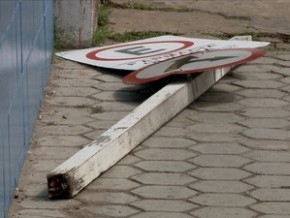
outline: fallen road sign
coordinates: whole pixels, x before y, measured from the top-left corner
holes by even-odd
[[[99,47],[78,50],[66,51],[57,53],[56,55],[63,58],[74,61],[94,66],[122,70],[137,70],[155,63],[176,57],[189,54],[200,51],[230,48],[254,48],[267,46],[269,42],[260,42],[236,40],[222,40],[200,39],[168,35],[147,39],[114,45]]]
[[[254,60],[264,55],[265,51],[261,49],[221,49],[217,50],[212,50],[200,52],[195,53],[174,58],[151,65],[135,71],[129,74],[122,79],[125,84],[142,84],[158,80],[173,74],[187,74],[198,73],[214,69],[219,68],[238,65],[246,62]]]

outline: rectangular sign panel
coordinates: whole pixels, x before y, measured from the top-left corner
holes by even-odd
[[[221,49],[240,48],[255,48],[267,46],[270,43],[266,42],[245,41],[233,40],[230,41],[226,40],[219,40],[199,39],[167,35],[158,37],[126,43],[117,44],[108,46],[91,48],[87,49],[68,51],[57,53],[56,55],[63,58],[74,61],[99,67],[124,70],[136,70],[161,61],[184,55],[202,51]]]

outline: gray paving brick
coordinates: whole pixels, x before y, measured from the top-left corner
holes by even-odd
[[[251,206],[251,208],[257,211],[262,213],[276,215],[290,215],[290,203],[288,202],[264,202]]]
[[[135,215],[129,218],[178,218],[176,217],[181,218],[191,218],[193,217],[183,213],[167,212],[142,212],[142,213]]]
[[[193,116],[188,116],[188,119],[190,119],[194,121],[197,121],[206,123],[210,124],[211,123],[217,124],[236,123],[236,122],[244,120],[244,118],[234,113],[230,113],[214,112],[201,112]],[[289,114],[287,113],[288,114],[284,116],[286,116]]]
[[[246,138],[239,141],[239,142],[244,145],[251,148],[255,149],[270,150],[288,150],[289,148],[289,143],[285,141],[277,140],[266,140],[258,139],[260,140],[254,139]]]
[[[254,129],[249,129],[243,132],[243,135],[255,139],[262,139],[279,140],[286,140],[290,138],[290,132],[286,130],[280,129],[274,129],[256,128],[252,128]]]
[[[116,120],[100,120],[94,121],[90,120],[93,122],[89,122],[85,124],[87,126],[91,128],[97,129],[101,129],[106,130],[108,129],[115,124],[116,124]]]
[[[247,191],[253,188],[253,186],[251,186],[239,181],[231,181],[225,180],[227,181],[218,180],[215,180],[211,181],[199,181],[189,186],[192,188],[201,192],[204,192],[209,193],[207,192],[216,193],[239,193]]]
[[[212,102],[199,102],[198,104],[194,104],[189,106],[190,109],[194,109],[209,112],[233,112],[237,111],[242,110],[244,106],[240,104],[232,102],[224,103],[217,103],[213,108],[212,104],[213,106]]]
[[[264,215],[258,217],[260,218],[290,218],[290,215],[280,215],[274,214],[276,215]]]
[[[218,143],[223,142],[228,143],[232,142],[236,142],[240,140],[241,138],[242,137],[238,134],[230,133],[198,133],[192,132],[186,135],[188,137],[198,142]]]
[[[126,111],[128,113],[134,109],[138,106],[138,103],[133,103],[133,102],[129,104],[125,102],[115,101],[113,102],[103,102],[100,104],[102,107],[104,111]]]
[[[48,135],[77,135],[86,133],[92,131],[92,128],[90,128],[80,125],[50,125],[46,126],[43,126],[38,132],[38,134],[47,136]]]
[[[245,171],[239,169],[231,168],[200,168],[190,172],[190,176],[191,175],[198,178],[208,180],[239,180],[250,176],[251,174]]]
[[[191,189],[187,188],[183,186],[166,186],[162,185],[164,186],[142,186],[138,188],[131,191],[133,193],[144,198],[153,199],[185,199],[189,197],[191,197],[197,194],[197,192]]]
[[[236,93],[245,97],[254,98],[281,98],[286,95],[282,91],[273,89],[243,89],[237,92]]]
[[[104,192],[98,191],[97,193],[87,190],[83,190],[78,197],[79,200],[89,203],[92,203],[96,205],[105,204],[126,204],[126,205],[137,200],[139,199],[135,196],[131,195],[127,193],[121,192]]]
[[[160,137],[160,136],[167,137],[170,135],[170,137],[174,138],[177,137],[182,137],[186,136],[186,135],[189,131],[186,130],[182,128],[176,127],[171,127],[163,126],[163,127],[155,132],[154,135]]]
[[[288,117],[290,114],[288,111],[278,108],[246,108],[241,114],[248,117],[259,118],[281,118]]]
[[[241,97],[231,92],[223,92],[212,90],[210,88],[210,90],[204,93],[199,99],[199,101],[210,102],[224,103],[229,102],[237,101],[237,100],[241,99]]]
[[[278,128],[284,128],[290,125],[290,122],[284,119],[266,118],[261,118],[255,119],[257,118],[253,118],[251,119],[247,119],[243,121],[239,122],[239,124],[252,128],[273,128],[271,129]]]
[[[138,162],[142,161],[142,159],[138,157],[134,156],[130,154],[127,155],[117,163],[120,165],[127,165],[134,164]]]
[[[290,154],[289,152],[281,151],[271,151],[262,150],[258,151],[252,151],[246,155],[244,155],[251,159],[264,162],[290,162]]]
[[[280,188],[284,187],[285,188],[289,188],[290,186],[290,176],[285,176],[267,175],[257,175],[253,177],[245,180],[246,182],[261,188]]]
[[[94,88],[88,87],[74,87],[73,89],[70,87],[55,87],[53,91],[55,96],[64,97],[84,97],[92,95],[97,93],[100,92],[100,91]]]
[[[99,120],[108,121],[118,121],[120,120],[127,115],[127,112],[123,111],[118,111],[120,112],[111,111],[113,112],[109,111],[111,112],[101,113],[92,114],[89,116]]]
[[[245,128],[235,124],[221,124],[209,123],[211,124],[206,123],[204,124],[197,124],[187,127],[188,130],[200,133],[234,133],[239,132]]]
[[[193,169],[197,166],[195,166],[186,162],[178,161],[143,161],[136,164],[135,165],[135,166],[144,170],[154,172],[154,171],[159,172],[185,172],[189,170]]]
[[[93,95],[94,98],[100,101],[125,101],[132,102],[136,101],[144,99],[143,98],[143,97],[134,92],[118,92],[118,94],[117,95],[115,91],[104,91]]]
[[[156,200],[150,199],[152,200],[144,200],[136,201],[131,204],[132,205],[145,211],[155,211],[170,212],[168,211],[177,212],[182,212],[190,210],[198,207],[197,205],[185,201],[179,200]]]
[[[277,163],[259,162],[255,162],[244,167],[245,169],[258,174],[277,175],[290,175],[290,163]]]
[[[32,148],[34,149],[29,151],[33,154],[31,155],[37,155],[39,158],[40,156],[42,160],[65,160],[69,157],[76,153],[78,150],[79,152],[79,148],[71,147],[59,147],[55,146],[57,147],[42,147]]]
[[[267,89],[276,89],[281,87],[285,85],[281,82],[279,82],[272,80],[242,80],[240,81],[234,82],[235,85],[238,85],[244,88],[248,88]]]
[[[273,98],[245,98],[247,99],[240,100],[239,103],[243,105],[245,105],[249,107],[253,107],[270,108],[279,108],[288,105],[289,103],[285,101]]]
[[[207,193],[205,194],[200,194],[199,196],[191,198],[190,201],[199,204],[206,206],[213,206],[232,207],[241,207],[245,206],[250,205],[256,202],[253,198],[246,197],[242,195],[236,194],[220,194],[210,193],[212,194]]]
[[[115,217],[128,217],[139,212],[139,211],[131,207],[120,205],[93,205],[95,206],[90,206],[86,207],[87,210],[96,215]]]
[[[250,162],[250,160],[236,155],[201,155],[193,159],[191,161],[197,165],[205,167],[239,167],[245,164]]]
[[[48,99],[47,99],[44,101],[52,105],[57,105],[67,107],[78,107],[91,106],[98,103],[101,103],[95,100],[92,100],[88,98],[82,97],[68,97],[60,96],[62,97],[55,96],[55,97]]]
[[[20,216],[24,216],[23,215],[31,217],[31,216],[44,217],[48,217],[47,215],[49,214],[49,217],[55,218],[65,218],[66,216],[61,210],[43,209],[25,209],[18,211],[18,213]]]
[[[47,172],[47,173],[54,169],[55,168],[63,162],[65,160],[47,159],[45,160],[37,161],[32,163],[32,169],[36,171],[43,172]]]
[[[278,68],[272,71],[276,73],[287,77],[288,76],[290,76],[290,72],[289,68]]]
[[[128,178],[141,172],[141,171],[137,169],[130,166],[113,166],[115,167],[111,168],[103,174],[102,175],[103,178]]]
[[[44,136],[40,138],[37,141],[38,144],[42,146],[46,146],[59,147],[63,146],[64,147],[80,147],[78,146],[84,145],[91,142],[83,137],[75,135],[77,136],[73,136],[55,135],[53,136]]]
[[[257,213],[254,212],[245,208],[231,207],[205,207],[200,209],[193,211],[195,212],[191,212],[191,214],[201,218],[245,218],[250,218],[255,217]]]
[[[191,146],[190,149],[200,152],[204,154],[237,154],[245,152],[249,150],[249,149],[245,147],[235,143],[229,143],[231,144],[223,143],[209,143],[205,144],[199,144],[195,146]]]
[[[290,190],[288,189],[278,189],[274,188],[276,189],[258,189],[252,192],[251,195],[252,196],[261,201],[290,201]]]
[[[93,181],[89,187],[89,189],[93,191],[94,190],[129,190],[138,187],[139,185],[138,183],[131,181],[127,179],[119,178],[98,178],[97,180]]]
[[[217,85],[216,83],[212,89],[213,91],[217,90],[218,91],[222,91],[233,92],[237,91],[241,89],[241,87],[233,85],[233,84],[217,83]]]
[[[140,151],[139,151],[135,153],[135,155],[142,158],[146,160],[185,160],[192,157],[195,157],[197,154],[194,153],[186,150],[178,149],[148,149]]]
[[[157,148],[179,148],[188,147],[192,145],[195,145],[196,143],[195,141],[183,138],[177,138],[159,137],[153,137],[155,136],[151,137],[142,143],[144,145],[148,147]]]
[[[37,198],[25,200],[26,201],[21,201],[19,205],[25,209],[45,209],[43,210],[50,209],[55,210],[60,209],[58,210],[67,209],[78,207],[81,205],[81,202],[77,200],[73,199],[72,199],[65,201],[52,201],[45,197],[39,198],[41,197],[37,197]]]
[[[282,78],[282,76],[280,75],[269,72],[271,68],[272,67],[266,66],[269,68],[260,69],[255,72],[255,71],[242,72],[238,72],[234,71],[233,76],[234,77],[243,80],[276,80]],[[240,66],[242,67],[253,66],[255,65],[243,65],[245,66]],[[259,65],[257,66],[262,67],[264,66],[259,66]]]
[[[116,84],[120,83],[120,77],[119,75],[109,74],[101,74],[99,75],[96,76],[98,77],[94,77],[103,82],[116,82]]]
[[[134,176],[130,178],[143,184],[160,185],[183,185],[196,181],[196,179],[192,177],[182,173],[165,173],[161,172],[155,173],[148,173],[139,174],[135,176]]]
[[[52,79],[51,83],[57,86],[64,87],[89,87],[96,86],[101,83],[100,82],[96,80],[89,79],[83,78],[63,78],[65,79],[53,80]]]

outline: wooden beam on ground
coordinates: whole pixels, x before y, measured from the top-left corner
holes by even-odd
[[[231,68],[223,68],[202,73],[194,77],[191,81],[179,83],[173,83],[166,86],[159,91],[144,102],[129,114],[113,126],[91,143],[86,146],[47,175],[49,198],[62,198],[73,197],[101,174],[112,166],[126,155],[139,144],[143,141],[190,104],[225,75]]]

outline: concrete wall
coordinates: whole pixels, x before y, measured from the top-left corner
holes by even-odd
[[[51,58],[53,43],[53,0],[0,0],[0,202],[0,218],[4,218],[8,208],[15,188],[29,142],[30,136],[34,126],[34,122],[37,115],[44,87],[50,71]]]
[[[58,30],[63,31],[63,37],[70,41],[72,47],[80,48],[89,47],[92,45],[92,39],[93,33],[97,26],[97,21],[96,10],[98,3],[99,5],[99,0],[73,0],[68,1],[60,0],[55,0],[55,8],[56,26]]]

